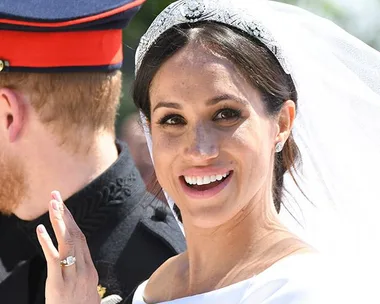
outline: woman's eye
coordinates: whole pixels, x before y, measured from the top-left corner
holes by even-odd
[[[229,109],[224,109],[220,111],[215,115],[214,120],[226,120],[230,121],[232,120],[236,120],[241,117],[241,112],[237,110]]]
[[[178,115],[170,115],[163,117],[159,122],[159,124],[164,125],[181,125],[185,123],[184,118]]]

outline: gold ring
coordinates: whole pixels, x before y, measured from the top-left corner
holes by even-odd
[[[73,256],[68,256],[68,257],[60,261],[60,266],[63,267],[68,267],[74,265],[76,262],[76,258]]]

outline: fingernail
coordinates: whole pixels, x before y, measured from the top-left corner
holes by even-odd
[[[59,212],[60,211],[59,204],[57,201],[53,200],[52,202],[51,200],[51,205],[53,209],[54,210]]]
[[[41,233],[41,234],[46,232],[46,228],[42,225],[38,225],[37,228],[38,232]]]
[[[57,200],[59,202],[63,202],[59,191],[53,191],[51,194],[53,199]]]

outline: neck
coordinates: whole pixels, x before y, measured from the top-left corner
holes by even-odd
[[[247,279],[264,270],[281,258],[289,254],[296,249],[294,238],[280,222],[273,205],[261,202],[250,203],[246,210],[232,219],[227,223],[215,229],[198,229],[194,227],[189,227],[184,220],[188,249],[187,253],[188,271],[185,279],[188,283],[188,294],[197,294],[220,288]]]
[[[118,154],[114,136],[109,133],[102,133],[95,136],[90,140],[88,145],[82,144],[80,149],[76,149],[75,153],[61,145],[55,143],[51,140],[47,140],[43,143],[39,143],[43,150],[33,148],[35,153],[27,164],[28,180],[28,197],[21,203],[19,208],[16,210],[15,215],[24,220],[32,220],[47,212],[49,202],[51,199],[50,193],[54,190],[59,190],[64,201],[68,198],[85,187],[106,170],[116,161]]]

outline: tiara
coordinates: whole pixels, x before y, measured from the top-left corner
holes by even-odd
[[[194,23],[204,21],[213,21],[231,26],[243,31],[262,42],[275,56],[286,73],[290,75],[290,69],[285,57],[281,48],[269,30],[264,26],[260,20],[267,13],[265,9],[260,9],[265,2],[257,0],[234,0],[233,7],[230,0],[181,0],[173,3],[161,12],[153,22],[141,40],[136,52],[136,72],[138,71],[145,55],[159,37],[166,31],[174,26],[186,23]]]

